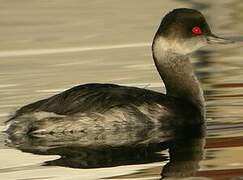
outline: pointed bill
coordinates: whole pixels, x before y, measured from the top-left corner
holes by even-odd
[[[229,39],[224,39],[226,38],[219,37],[213,34],[209,35],[208,35],[206,39],[207,39],[208,44],[227,44],[234,43],[234,41]]]

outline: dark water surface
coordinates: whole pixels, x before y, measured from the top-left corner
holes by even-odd
[[[211,26],[212,31],[219,35],[230,36],[237,40],[242,40],[243,34],[243,0],[202,1],[196,0],[183,1],[159,0],[152,1],[144,0],[123,1],[105,0],[80,1],[76,0],[63,1],[59,0],[14,0],[10,1],[0,0],[0,129],[4,129],[4,122],[10,113],[23,105],[49,96],[78,84],[90,82],[104,82],[149,88],[158,91],[164,92],[164,87],[155,68],[152,60],[150,46],[153,36],[162,17],[170,10],[177,7],[186,7],[195,8],[203,12]],[[117,148],[103,147],[73,145],[67,146],[60,146],[60,139],[51,137],[47,140],[42,137],[35,139],[21,139],[22,143],[16,145],[20,150],[7,146],[5,133],[0,133],[0,179],[6,180],[43,179],[86,179],[135,179],[176,179],[167,177],[174,175],[187,179],[191,176],[197,176],[193,179],[225,179],[234,180],[243,179],[243,53],[242,49],[243,43],[239,42],[228,46],[213,46],[202,49],[193,56],[196,71],[204,89],[207,102],[207,137],[203,137],[204,128],[198,129],[191,127],[182,131],[193,135],[182,134],[172,141],[165,130],[161,143],[151,143],[139,146],[125,146]],[[64,139],[66,143],[72,140]]]

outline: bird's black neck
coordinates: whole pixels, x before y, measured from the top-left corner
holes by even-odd
[[[173,97],[188,101],[198,108],[203,116],[205,113],[203,92],[197,79],[193,71],[193,67],[190,61],[189,56],[182,54],[177,53],[170,48],[166,47],[169,44],[167,42],[163,42],[163,39],[155,38],[153,44],[152,48],[154,61],[158,71],[165,85],[166,89],[166,94]]]

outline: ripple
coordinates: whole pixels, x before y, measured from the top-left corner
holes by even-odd
[[[0,84],[0,88],[6,88],[19,86],[19,84]]]
[[[109,45],[97,46],[77,47],[58,48],[48,49],[34,49],[22,50],[8,51],[4,51],[0,52],[0,57],[5,57],[24,56],[37,55],[50,54],[67,53],[76,52],[91,51],[102,50],[117,49],[128,48],[132,48],[145,47],[150,46],[150,43],[141,42],[143,43],[138,43],[120,44]]]

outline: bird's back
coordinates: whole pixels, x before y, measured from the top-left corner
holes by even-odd
[[[144,104],[165,104],[169,105],[170,103],[167,98],[164,94],[149,90],[134,87],[122,86],[111,84],[101,84],[96,83],[92,84],[86,84],[77,86],[67,90],[59,94],[53,96],[49,98],[32,103],[21,108],[15,114],[14,118],[27,113],[43,111],[47,112],[51,112],[62,115],[71,115],[77,113],[81,113],[94,112],[103,113],[108,110],[115,107],[126,105],[140,106]]]

